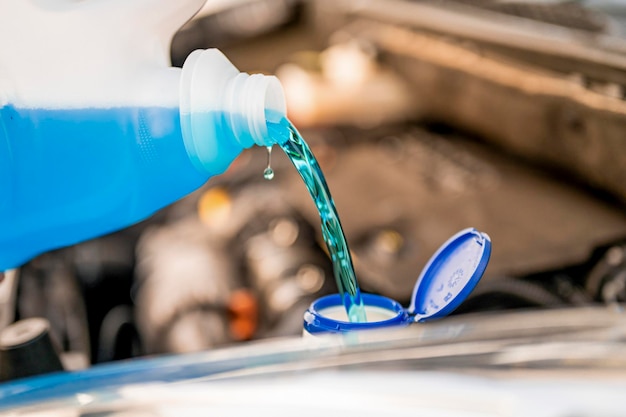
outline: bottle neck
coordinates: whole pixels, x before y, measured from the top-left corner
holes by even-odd
[[[259,74],[252,74],[240,73],[228,82],[224,96],[225,120],[236,139],[243,147],[248,147],[254,144],[261,146],[272,146],[276,141],[268,135],[268,122],[278,123],[285,115],[284,95],[280,83],[276,77]]]
[[[186,60],[181,73],[180,92],[180,108],[182,132],[188,154],[196,165],[200,164],[210,172],[214,172],[210,167],[223,153],[223,148],[227,142],[232,153],[233,142],[243,150],[255,144],[261,146],[270,146],[276,142],[268,135],[268,122],[276,123],[286,116],[286,108],[284,94],[281,84],[276,77],[257,74],[250,75],[239,71],[221,52],[215,49],[194,51]],[[224,135],[233,136],[227,140]]]

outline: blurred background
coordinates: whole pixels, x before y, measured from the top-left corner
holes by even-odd
[[[470,225],[492,236],[493,254],[485,276],[470,297],[454,314],[525,309],[532,310],[606,305],[618,307],[626,298],[626,38],[626,6],[620,1],[474,0],[209,0],[206,7],[176,35],[172,45],[172,63],[180,67],[189,53],[198,48],[219,47],[241,71],[277,74],[285,88],[289,116],[313,149],[326,176],[347,236],[362,291],[390,296],[407,306],[416,280],[431,255],[449,236]],[[114,234],[41,256],[17,271],[11,271],[0,285],[0,329],[20,318],[43,317],[50,323],[50,337],[61,351],[66,369],[160,353],[190,352],[302,332],[302,315],[313,299],[337,290],[321,237],[318,214],[294,168],[278,148],[272,154],[273,181],[263,179],[267,150],[257,147],[242,154],[224,175],[214,178],[199,191],[140,224]]]

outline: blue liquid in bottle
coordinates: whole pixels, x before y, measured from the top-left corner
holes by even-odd
[[[197,169],[191,162],[182,139],[179,108],[148,108],[71,109],[67,110],[29,109],[5,106],[0,109],[0,271],[19,266],[38,254],[51,249],[72,244],[122,228],[144,219],[156,211],[197,189],[211,176],[220,173],[241,152],[230,132],[224,132],[220,139],[223,150],[220,156],[223,160],[216,173]]]
[[[304,182],[319,212],[321,223],[322,234],[333,264],[333,269],[339,292],[342,298],[350,322],[366,322],[367,320],[359,286],[356,277],[349,249],[335,206],[324,176],[315,157],[307,144],[293,125],[286,118],[282,118],[280,122],[269,125],[270,136],[275,139],[294,165]]]

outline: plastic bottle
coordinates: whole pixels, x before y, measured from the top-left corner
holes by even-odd
[[[194,51],[181,69],[169,67],[169,43],[174,32],[204,4],[204,0],[0,0],[0,271],[19,266],[39,253],[75,243],[125,227],[143,219],[201,186],[212,176],[222,173],[243,149],[255,144],[267,146],[273,143],[267,132],[268,118],[284,118],[285,106],[282,88],[276,77],[242,74],[217,50]]]

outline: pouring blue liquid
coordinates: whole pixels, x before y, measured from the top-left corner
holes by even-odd
[[[287,118],[283,118],[277,123],[269,123],[269,135],[274,138],[289,158],[303,180],[316,206],[320,216],[322,234],[332,262],[336,283],[350,322],[366,322],[367,320],[359,286],[356,277],[348,245],[328,185],[316,159],[307,144],[292,123]]]
[[[116,230],[144,219],[156,211],[199,188],[210,177],[221,173],[243,149],[230,130],[224,128],[212,133],[218,136],[221,145],[220,152],[213,166],[215,172],[201,172],[191,161],[182,138],[179,108],[139,107],[68,109],[41,109],[19,108],[7,105],[0,109],[0,270],[19,266],[38,254],[56,247],[66,246]],[[269,135],[286,153],[300,174],[320,214],[323,236],[333,263],[335,277],[350,321],[358,322],[367,321],[348,246],[328,187],[318,164],[310,149],[292,124],[284,117],[268,117]],[[227,126],[222,120],[229,115],[215,114],[206,119],[214,122],[207,126]],[[269,179],[274,173],[269,170],[265,174]]]

